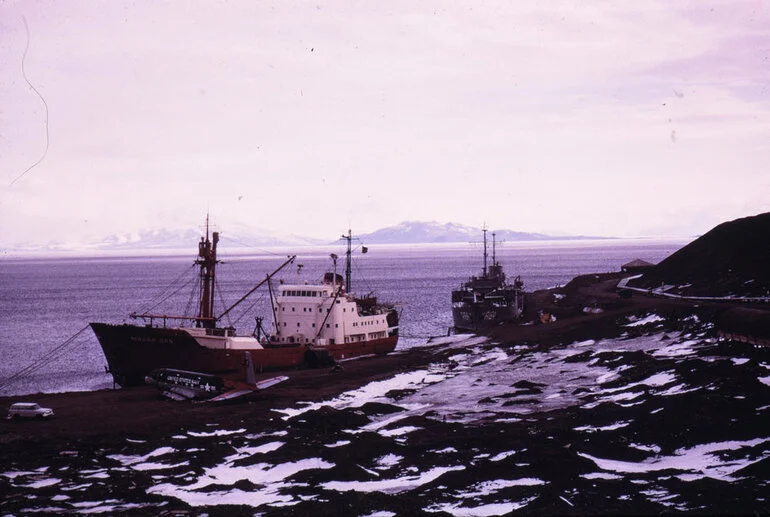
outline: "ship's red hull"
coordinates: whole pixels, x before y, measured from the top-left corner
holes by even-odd
[[[90,324],[102,348],[115,381],[122,386],[142,384],[147,373],[159,368],[171,368],[215,374],[228,378],[239,379],[245,378],[244,352],[249,352],[257,372],[293,369],[306,366],[319,354],[325,353],[337,360],[372,354],[387,354],[395,349],[398,337],[393,336],[377,340],[309,348],[303,345],[247,349],[208,348],[201,345],[185,329],[98,323]]]
[[[385,338],[368,341],[352,343],[330,345],[326,345],[321,347],[313,347],[310,349],[321,351],[330,355],[333,359],[337,361],[365,355],[378,354],[376,355],[386,354],[394,351],[397,344],[398,336],[391,336]]]

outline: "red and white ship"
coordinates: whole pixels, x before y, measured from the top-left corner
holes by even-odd
[[[214,293],[216,276],[218,232],[213,232],[210,239],[207,223],[206,234],[199,243],[196,264],[200,268],[199,310],[195,317],[163,314],[130,314],[131,318],[143,320],[142,324],[90,323],[102,348],[115,382],[123,386],[140,384],[151,371],[161,368],[173,368],[242,379],[245,374],[244,352],[249,352],[255,369],[259,371],[284,370],[307,366],[322,366],[357,356],[392,352],[397,344],[399,315],[394,307],[378,303],[375,297],[357,298],[350,293],[350,276],[352,252],[352,237],[350,232],[342,237],[347,240],[345,283],[337,273],[326,273],[321,284],[272,285],[273,277],[297,257],[292,256],[233,305],[218,315],[214,315]],[[264,284],[270,287],[273,329],[269,336],[263,336],[259,330],[249,335],[238,335],[235,328],[220,326],[221,319]]]

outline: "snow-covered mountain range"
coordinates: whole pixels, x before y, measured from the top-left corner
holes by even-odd
[[[476,241],[482,240],[482,228],[453,223],[445,223],[414,221],[406,221],[394,226],[383,228],[370,233],[358,236],[362,242],[373,243],[446,243]],[[498,241],[531,241],[600,238],[580,236],[560,237],[552,236],[539,233],[531,233],[515,231],[506,229],[490,229],[488,235],[491,240],[491,233],[494,232]]]
[[[45,243],[18,243],[3,246],[3,253],[18,254],[32,253],[36,254],[77,252],[82,253],[125,252],[193,251],[204,230],[196,225],[184,228],[143,230],[135,233],[114,234],[98,238],[89,238],[78,241],[60,241]],[[482,237],[482,228],[453,223],[444,223],[416,221],[408,221],[369,233],[356,235],[361,242],[373,244],[401,244],[446,243],[479,241]],[[321,239],[295,235],[289,235],[237,223],[220,230],[221,246],[231,249],[244,249],[267,247],[296,247],[328,244],[337,240]],[[489,229],[495,232],[498,241],[538,241],[589,238],[582,236],[560,237],[502,229],[498,230]]]

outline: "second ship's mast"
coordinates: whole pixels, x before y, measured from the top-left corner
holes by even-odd
[[[351,277],[352,243],[352,232],[349,228],[348,234],[341,237],[347,241],[346,259],[345,280],[345,291],[350,294],[351,282]]]
[[[483,257],[484,261],[483,266],[483,278],[487,278],[487,260],[488,256],[487,249],[487,229],[483,227],[483,244],[484,248]]]
[[[199,254],[195,264],[200,266],[200,280],[199,311],[196,326],[210,327],[214,325],[214,291],[217,259],[216,254],[217,245],[219,238],[219,232],[213,232],[211,240],[209,240],[209,219],[207,214],[206,223],[206,233],[205,240],[202,236],[199,245]]]

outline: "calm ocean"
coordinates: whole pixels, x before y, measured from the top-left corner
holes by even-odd
[[[127,314],[148,310],[169,314],[189,314],[195,312],[193,256],[164,257],[15,259],[0,260],[0,320],[4,324],[0,339],[0,385],[20,370],[34,364],[40,367],[0,391],[2,395],[99,389],[113,385],[100,347],[87,324],[92,321],[113,322],[131,321]],[[380,300],[396,303],[402,310],[400,349],[422,343],[430,336],[445,335],[451,323],[450,291],[470,276],[480,274],[483,264],[481,244],[449,245],[371,245],[367,254],[356,252],[353,270],[353,291],[360,295],[375,291]],[[684,245],[685,241],[644,241],[612,240],[533,243],[507,243],[497,248],[497,256],[510,280],[519,275],[528,291],[562,285],[578,274],[618,271],[623,263],[637,258],[657,263]],[[223,263],[217,271],[219,290],[216,301],[220,312],[238,299],[286,259],[286,252],[229,255],[225,245],[219,249]],[[283,270],[277,277],[294,283],[298,278],[313,283],[333,268],[329,253],[339,254],[338,273],[344,271],[343,245],[299,250],[296,262]],[[230,322],[244,334],[253,331],[256,315],[269,315],[269,294],[263,287],[237,309]],[[44,361],[38,362],[71,338],[71,342]]]

